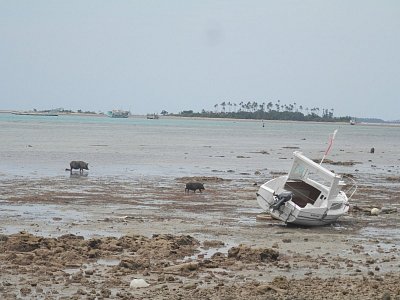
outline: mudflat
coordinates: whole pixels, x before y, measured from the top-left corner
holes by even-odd
[[[1,114],[0,177],[0,299],[308,299],[399,299],[400,197],[400,132],[396,126],[374,126],[334,124],[314,124],[306,122],[265,122],[265,128],[257,121],[246,122],[207,120],[160,119],[156,121],[135,118],[121,119],[62,116],[56,118],[20,116]],[[350,201],[350,213],[329,226],[312,228],[291,227],[270,218],[258,206],[256,196],[259,186],[268,180],[289,170],[293,151],[300,150],[309,158],[320,160],[324,152],[328,134],[339,128],[333,149],[323,164],[329,169],[355,179],[359,188]],[[64,172],[72,160],[89,161],[90,171]],[[202,182],[205,188],[202,193],[184,192],[187,182]]]
[[[265,215],[257,205],[255,193],[264,180],[263,176],[245,176],[161,177],[143,177],[135,180],[119,177],[93,177],[76,174],[49,178],[6,178],[1,181],[2,196],[0,226],[0,263],[1,267],[0,294],[2,299],[249,299],[398,299],[400,295],[400,272],[399,191],[400,180],[396,176],[384,177],[373,183],[362,180],[352,201],[349,214],[330,226],[310,228],[290,227]],[[202,181],[206,189],[201,193],[185,193],[185,182]],[[370,215],[373,207],[381,209],[379,215]],[[135,287],[136,283],[144,283],[145,287]]]

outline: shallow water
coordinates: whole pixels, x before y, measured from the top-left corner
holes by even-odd
[[[369,227],[365,227],[360,230],[360,235],[362,236],[373,237],[383,239],[391,239],[396,240],[399,245],[400,245],[400,232],[398,228],[389,228]]]
[[[337,161],[356,161],[361,163],[349,167],[331,166],[335,170],[352,173],[356,172],[367,175],[371,173],[392,174],[399,174],[400,156],[400,126],[376,126],[297,122],[274,122],[264,121],[265,128],[260,121],[204,120],[162,118],[158,120],[149,120],[142,118],[114,119],[103,117],[70,116],[48,117],[0,114],[0,135],[2,139],[0,146],[0,179],[18,176],[35,178],[40,177],[69,176],[69,172],[65,172],[70,160],[83,160],[89,162],[89,176],[122,176],[139,178],[143,176],[185,176],[218,174],[225,173],[231,176],[240,176],[244,173],[253,174],[256,170],[279,171],[286,171],[290,165],[292,151],[299,149],[310,158],[321,158],[327,146],[329,134],[339,128],[334,145],[328,158]],[[370,147],[375,147],[375,154],[369,154]],[[270,154],[261,154],[263,150]]]

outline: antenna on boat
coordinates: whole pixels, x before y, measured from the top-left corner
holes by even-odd
[[[336,132],[337,134],[338,129],[334,130],[333,134],[330,134],[329,138],[328,147],[325,152],[323,158],[321,160],[320,165],[321,165],[329,152],[332,146],[333,142],[335,138]]]

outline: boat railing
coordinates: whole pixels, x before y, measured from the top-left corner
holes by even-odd
[[[345,179],[345,189],[343,189],[343,191],[346,195],[350,195],[348,197],[349,201],[355,193],[358,187],[357,182],[350,176],[346,175],[342,175],[342,178]]]

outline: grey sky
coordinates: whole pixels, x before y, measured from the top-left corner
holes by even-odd
[[[164,109],[170,112],[192,109],[198,112],[202,109],[213,110],[215,104],[227,101],[238,103],[242,101],[275,102],[279,99],[284,104],[296,103],[305,107],[333,108],[336,116],[378,117],[387,120],[400,119],[400,1],[347,0],[343,1],[134,1],[0,1],[0,109],[43,109],[61,107],[66,109],[104,111],[116,108],[127,109],[139,114],[158,112]]]

